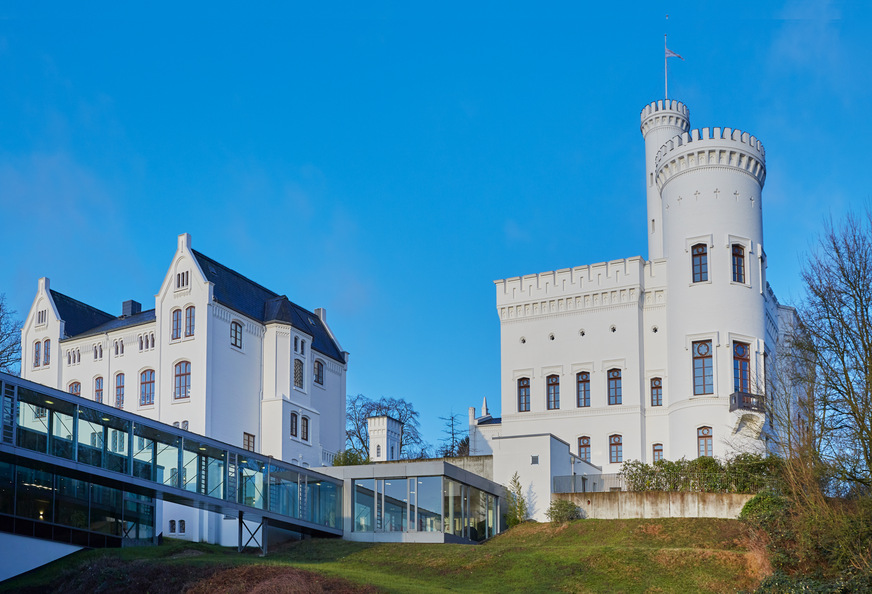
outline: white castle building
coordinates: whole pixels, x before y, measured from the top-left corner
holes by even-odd
[[[121,317],[106,313],[52,289],[48,278],[42,278],[21,332],[22,352],[21,376],[25,379],[111,405],[215,439],[306,467],[328,465],[345,444],[346,377],[348,358],[328,325],[323,308],[310,312],[191,248],[191,235],[179,235],[176,251],[155,297],[154,308],[144,312],[136,301],[125,301]],[[237,522],[221,524],[219,515],[166,503],[157,530],[173,536],[212,541],[224,530],[235,545]]]
[[[729,128],[690,129],[689,109],[678,101],[659,101],[646,106],[641,112],[641,131],[645,141],[648,259],[636,257],[495,281],[501,333],[501,419],[488,415],[486,402],[480,416],[470,409],[471,454],[493,454],[494,480],[505,485],[515,471],[530,490],[534,518],[541,519],[549,503],[553,476],[581,474],[589,477],[588,489],[595,488],[597,474],[617,473],[624,460],[652,461],[766,451],[772,430],[766,416],[764,394],[766,358],[775,354],[793,320],[793,309],[780,306],[767,282],[762,219],[762,190],[766,176],[764,147],[753,135]]]

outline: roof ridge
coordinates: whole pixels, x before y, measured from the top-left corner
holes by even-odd
[[[192,248],[191,251],[196,257],[206,259],[211,263],[216,265],[252,284],[265,291],[273,295],[274,298],[281,296],[253,280],[248,277],[208,256]]]
[[[97,308],[53,289],[48,290],[52,295],[53,299],[55,295],[65,298],[78,304],[88,308],[96,312],[111,318],[115,318],[118,317]]]

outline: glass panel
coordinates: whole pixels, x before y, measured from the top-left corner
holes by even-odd
[[[56,506],[55,523],[81,529],[89,529],[89,483],[58,475],[58,488],[56,496]]]
[[[142,434],[142,426],[134,425],[133,453],[133,476],[149,480],[155,480],[155,469],[156,467],[154,458],[155,450],[154,440]]]
[[[73,441],[75,405],[61,401],[53,402],[51,414],[51,436],[50,453],[55,456],[61,457],[67,459],[72,459],[74,452],[74,445]]]
[[[415,479],[417,484],[417,530],[429,532],[440,531],[442,528],[442,515],[441,511],[442,501],[442,478],[437,476],[419,477]]]
[[[14,492],[15,468],[12,464],[5,462],[0,462],[0,513],[9,514],[13,514],[14,510]]]
[[[269,510],[292,517],[299,517],[299,486],[298,488],[299,475],[296,471],[272,465],[270,467]]]
[[[443,532],[459,536],[463,536],[463,503],[461,491],[461,483],[443,477],[443,495],[444,527]]]
[[[468,535],[469,539],[475,541],[480,541],[487,538],[487,494],[473,487],[467,487],[468,493],[469,530]]]
[[[247,505],[261,509],[264,507],[264,464],[261,460],[249,459],[240,459],[238,464],[239,482],[239,497],[238,502]]]
[[[375,511],[374,500],[374,479],[353,480],[353,517],[352,530],[359,532],[371,532],[374,530],[373,521]]]
[[[18,418],[17,445],[30,450],[42,452],[47,452],[49,415],[46,406],[45,397],[32,391],[19,387],[19,401]]]
[[[339,488],[333,482],[310,480],[307,484],[307,499],[309,514],[309,521],[331,527],[338,528],[341,509],[341,501]]]
[[[52,473],[18,466],[17,471],[17,487],[16,516],[50,522],[53,516],[52,509],[53,488],[52,483]]]
[[[199,492],[213,497],[224,498],[224,475],[226,451],[199,442],[194,440],[185,438],[184,442],[182,482],[184,489],[193,492]]]
[[[138,496],[131,494],[125,494],[124,511],[123,534],[124,538],[131,539],[150,539],[154,537],[155,529],[154,531],[155,516],[154,505],[151,498]]]
[[[181,486],[185,491],[197,492],[197,488],[199,472],[199,457],[196,452],[192,452],[185,448],[182,453]]]
[[[122,490],[91,484],[91,503],[90,530],[121,537]]]
[[[496,509],[498,508],[497,503],[498,499],[492,495],[488,495],[488,516],[487,520],[488,524],[488,537],[494,537],[498,530]]]
[[[180,438],[170,433],[146,426],[136,425],[134,431],[134,444],[135,474],[144,477],[169,486],[180,487],[179,474],[179,450]],[[143,475],[149,470],[148,463],[154,464],[153,474],[150,478]]]
[[[78,426],[78,462],[85,464],[102,467],[104,454],[105,429],[101,422],[99,412],[91,409],[80,408]]]
[[[408,524],[408,481],[404,478],[395,478],[391,479],[385,479],[384,516],[383,529],[388,532],[397,531],[406,531]]]

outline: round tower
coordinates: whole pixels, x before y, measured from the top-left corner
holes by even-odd
[[[705,128],[684,133],[666,141],[655,156],[654,181],[663,205],[663,256],[667,257],[667,343],[669,364],[670,442],[684,452],[702,452],[708,442],[714,455],[723,456],[737,449],[753,448],[763,424],[761,401],[753,399],[762,393],[763,359],[765,348],[765,287],[761,196],[766,174],[764,146],[753,135],[728,128]]]
[[[659,150],[667,140],[686,132],[690,129],[689,110],[682,102],[661,100],[649,104],[641,111],[641,129],[645,142],[647,205],[648,260],[663,258],[662,208],[659,190],[655,182],[655,159]]]

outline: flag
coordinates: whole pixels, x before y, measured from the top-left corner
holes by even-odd
[[[665,57],[667,58],[672,57],[676,57],[684,61],[684,58],[678,54],[667,48],[666,49]]]

